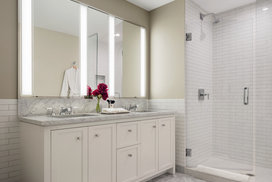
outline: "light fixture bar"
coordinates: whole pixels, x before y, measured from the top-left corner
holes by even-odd
[[[21,82],[21,95],[24,96],[31,96],[32,94],[32,1],[30,0],[21,0],[21,51],[21,75],[22,73]]]
[[[109,94],[110,96],[114,96],[115,94],[115,20],[113,16],[109,16]]]
[[[141,53],[140,52],[141,60],[141,89],[140,94],[141,92],[141,97],[145,97],[146,95],[146,32],[145,28],[141,27],[141,49],[140,47]]]
[[[87,7],[82,5],[80,5],[80,68],[81,92],[81,96],[87,95]]]

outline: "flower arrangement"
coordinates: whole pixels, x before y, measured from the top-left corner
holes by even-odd
[[[102,83],[100,83],[97,88],[97,89],[92,92],[92,95],[95,97],[97,97],[97,102],[96,111],[97,113],[101,112],[100,103],[101,97],[103,100],[107,100],[108,96],[108,86],[106,84]]]
[[[90,86],[87,86],[87,96],[86,94],[85,99],[93,99],[93,97],[92,90]]]

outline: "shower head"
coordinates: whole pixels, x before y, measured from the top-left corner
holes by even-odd
[[[214,22],[213,23],[215,24],[220,22],[220,20],[216,17],[214,13],[210,13],[206,14],[200,13],[200,19],[203,21],[206,16],[212,15],[214,18]]]

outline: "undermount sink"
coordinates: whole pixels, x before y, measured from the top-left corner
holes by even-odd
[[[93,116],[97,116],[100,114],[94,113],[76,113],[78,114],[64,115],[53,115],[50,117],[59,118],[67,118],[82,117],[88,117]]]

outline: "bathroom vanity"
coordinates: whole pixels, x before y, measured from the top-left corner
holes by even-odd
[[[23,157],[24,181],[31,182],[122,182],[145,181],[165,172],[175,173],[175,120],[174,113],[168,112],[134,112],[129,114],[109,115],[98,115],[77,117],[55,118],[48,116],[30,116],[21,118],[21,132]]]

